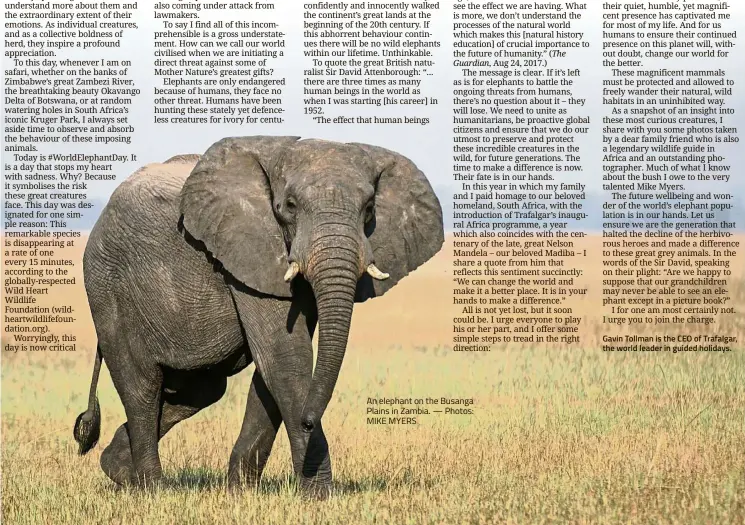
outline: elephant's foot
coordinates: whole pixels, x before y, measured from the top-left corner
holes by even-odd
[[[110,444],[106,447],[101,456],[100,461],[101,468],[108,477],[117,484],[121,486],[131,485],[135,483],[134,468],[131,454],[128,434],[126,424],[120,426]]]
[[[311,478],[306,478],[302,476],[299,476],[300,491],[303,497],[309,499],[321,501],[327,500],[330,497],[332,488],[331,477],[320,479],[319,477]]]
[[[235,461],[231,458],[228,471],[227,483],[229,492],[238,492],[246,490],[257,490],[259,486],[261,478],[263,472],[263,468],[259,469],[257,466],[245,461]]]
[[[133,476],[135,478],[133,484],[134,488],[141,490],[158,490],[163,484],[163,476],[160,466],[156,466],[148,469],[145,472],[137,473]]]
[[[329,498],[332,488],[332,473],[331,464],[325,439],[319,440],[312,440],[308,449],[308,453],[305,461],[301,468],[296,469],[296,474],[299,484],[300,491],[304,498],[319,500],[325,500]]]
[[[162,479],[162,472],[158,465],[139,475],[136,474],[131,452],[127,424],[125,423],[118,428],[110,444],[106,447],[101,456],[100,465],[105,474],[115,483],[120,486],[134,487],[141,489],[149,489],[158,487]]]
[[[316,428],[311,434],[303,432],[299,434],[299,439],[295,443],[297,449],[294,455],[297,459],[303,457],[302,464],[295,464],[295,470],[299,483],[300,490],[303,496],[310,499],[325,500],[330,496],[332,488],[332,469],[327,440],[319,423]],[[301,451],[305,451],[303,456]]]

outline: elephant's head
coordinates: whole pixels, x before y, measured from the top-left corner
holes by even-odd
[[[184,228],[204,245],[236,279],[258,292],[279,297],[292,297],[293,280],[300,274],[310,283],[316,298],[319,326],[319,348],[316,366],[300,424],[308,433],[321,417],[331,397],[345,352],[354,302],[381,295],[440,250],[444,239],[441,206],[425,176],[410,160],[394,152],[374,146],[270,136],[226,138],[209,147],[182,187],[181,206]]]

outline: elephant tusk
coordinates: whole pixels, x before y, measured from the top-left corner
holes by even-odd
[[[377,280],[386,280],[391,276],[387,273],[385,273],[378,269],[375,264],[371,264],[367,266],[366,271],[370,276]]]
[[[284,281],[289,282],[293,280],[299,272],[300,268],[299,264],[296,262],[291,262],[289,266],[287,271],[284,276]]]

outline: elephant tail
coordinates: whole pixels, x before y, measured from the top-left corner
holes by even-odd
[[[87,410],[79,415],[76,420],[73,431],[74,437],[79,445],[79,454],[84,455],[96,445],[100,436],[100,425],[101,421],[100,406],[96,394],[97,386],[103,357],[99,345],[97,348],[92,380],[90,390]]]

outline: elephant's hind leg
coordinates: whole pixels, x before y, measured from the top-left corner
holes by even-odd
[[[162,470],[158,453],[159,423],[161,408],[162,381],[163,375],[160,367],[153,366],[147,369],[140,367],[124,373],[120,370],[112,370],[112,379],[123,403],[127,419],[126,435],[129,439],[133,468],[132,482],[139,487],[158,485],[162,476]]]
[[[161,399],[162,403],[158,432],[159,440],[178,423],[190,417],[219,400],[225,393],[227,382],[225,377],[205,376],[192,382],[188,388],[181,389],[176,392],[163,392]],[[108,477],[118,484],[124,485],[136,482],[129,435],[128,422],[120,426],[111,442],[104,451],[101,457],[101,466]]]

